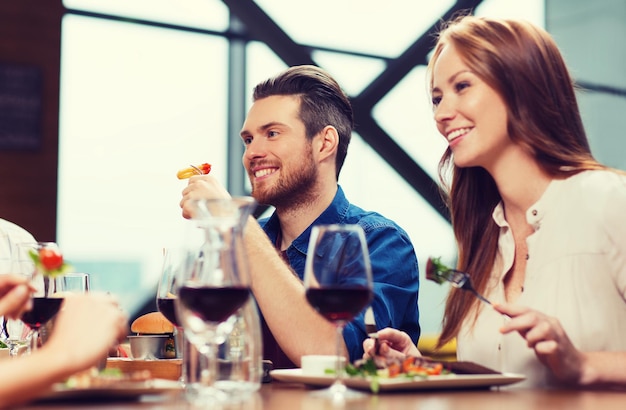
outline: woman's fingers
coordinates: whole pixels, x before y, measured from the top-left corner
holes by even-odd
[[[531,309],[525,306],[513,304],[506,303],[500,304],[495,303],[491,305],[494,309],[500,313],[513,317],[519,316],[526,313],[530,311]]]
[[[534,349],[538,355],[551,355],[557,352],[559,348],[559,344],[554,340],[546,340],[538,342],[534,345]]]
[[[13,319],[18,318],[23,312],[31,309],[32,307],[31,294],[32,290],[27,284],[21,284],[14,287],[4,294],[4,295],[0,300],[0,316],[7,316]]]

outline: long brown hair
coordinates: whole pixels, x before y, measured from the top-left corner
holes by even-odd
[[[460,16],[445,24],[440,32],[428,68],[431,90],[433,83],[433,67],[445,46],[454,46],[464,63],[503,98],[507,107],[508,134],[512,141],[531,154],[546,173],[556,178],[569,176],[588,169],[605,169],[592,157],[576,100],[574,85],[563,59],[554,41],[546,31],[525,21],[489,19],[472,16]],[[492,218],[492,212],[501,199],[494,180],[485,169],[478,167],[460,168],[454,165],[451,150],[447,149],[439,164],[439,175],[450,211],[452,224],[459,251],[457,268],[470,273],[474,285],[479,292],[485,293],[496,257],[499,229]],[[478,300],[466,292],[453,288],[447,299],[439,345],[441,346],[457,336],[463,322],[471,312],[476,312]]]

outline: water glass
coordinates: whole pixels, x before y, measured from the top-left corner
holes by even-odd
[[[72,293],[87,293],[90,289],[90,285],[89,274],[85,273],[74,272],[70,273],[67,273],[60,277],[59,279],[62,283],[63,292]]]

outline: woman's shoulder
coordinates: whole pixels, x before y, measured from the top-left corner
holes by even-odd
[[[626,174],[621,171],[608,169],[602,170],[585,171],[568,178],[562,182],[567,186],[563,200],[571,204],[577,204],[577,207],[582,208],[588,216],[596,215],[602,219],[610,218],[615,218],[618,214],[622,214],[624,209],[626,209]]]
[[[597,195],[604,196],[604,194],[611,195],[626,195],[626,172],[618,170],[607,169],[605,170],[595,170],[583,171],[564,180],[564,184],[573,190],[577,191],[586,196],[592,196]]]

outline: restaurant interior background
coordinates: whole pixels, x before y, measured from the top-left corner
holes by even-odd
[[[446,145],[433,125],[423,72],[433,29],[442,16],[476,3],[476,15],[523,18],[544,26],[554,35],[581,87],[579,100],[595,156],[607,164],[626,170],[621,120],[626,112],[626,49],[620,40],[626,37],[626,3],[621,0],[483,0],[466,1],[438,0],[319,0],[312,2],[281,0],[35,0],[0,1],[0,216],[28,228],[39,240],[57,240],[75,269],[91,273],[92,289],[114,292],[131,315],[152,306],[164,248],[182,242],[187,227],[179,208],[180,194],[186,183],[176,179],[176,171],[191,164],[213,163],[213,173],[236,194],[247,194],[247,181],[240,163],[242,146],[238,133],[250,103],[252,86],[289,65],[312,62],[330,71],[353,99],[358,123],[340,181],[349,199],[364,208],[378,211],[404,226],[414,243],[421,269],[428,256],[442,256],[447,263],[455,262],[455,247],[451,230],[434,185],[437,163]],[[422,275],[420,298],[421,321],[424,333],[438,333],[447,287],[426,282]]]

